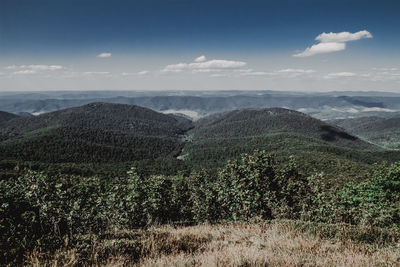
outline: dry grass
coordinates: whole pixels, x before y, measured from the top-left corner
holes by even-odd
[[[341,240],[336,238],[327,239],[309,231],[298,231],[294,223],[282,222],[271,223],[202,225],[176,228],[169,226],[156,227],[132,235],[135,239],[136,252],[129,251],[129,232],[119,233],[113,236],[113,241],[109,240],[92,247],[92,261],[88,264],[107,266],[245,266],[400,266],[400,250],[395,243],[382,245],[361,243],[348,239]],[[57,253],[52,259],[44,260],[39,254],[32,254],[30,258],[31,265],[38,266],[73,266],[82,263],[76,249]],[[106,251],[108,256],[102,259],[98,255]],[[116,249],[110,253],[110,248]]]

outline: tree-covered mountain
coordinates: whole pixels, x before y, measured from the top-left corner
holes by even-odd
[[[19,116],[14,114],[2,111],[0,111],[0,124],[8,121],[15,118],[18,118]]]
[[[381,146],[389,148],[400,149],[400,117],[387,118],[377,117],[361,117],[363,118],[344,119],[331,121],[331,123],[342,127],[347,131],[364,139]]]
[[[197,138],[201,138],[242,137],[256,136],[261,135],[277,133],[292,133],[301,134],[305,136],[315,138],[316,140],[326,142],[333,145],[355,148],[368,149],[372,148],[371,145],[347,133],[342,129],[333,126],[311,117],[303,113],[282,108],[268,108],[266,109],[249,109],[237,110],[211,116],[200,120],[196,123],[196,127],[193,132]]]
[[[124,162],[162,157],[178,153],[182,145],[181,135],[193,126],[191,121],[179,116],[161,114],[149,109],[136,106],[128,105],[101,103],[93,103],[80,107],[62,110],[28,118],[18,118],[3,124],[0,130],[3,140],[0,144],[1,159],[12,159],[26,161],[33,161],[57,163],[71,162],[75,163],[112,162]]]
[[[12,169],[19,164],[39,164],[39,169],[49,166],[62,172],[69,172],[86,173],[89,163],[92,174],[102,170],[118,170],[123,174],[129,166],[137,166],[139,170],[148,173],[175,173],[180,170],[189,171],[204,168],[214,169],[224,165],[228,159],[235,159],[242,153],[251,153],[256,150],[265,150],[276,155],[279,160],[292,155],[303,163],[305,169],[316,169],[348,176],[356,175],[359,169],[368,170],[370,164],[385,161],[392,161],[400,157],[399,153],[386,150],[358,138],[342,129],[297,111],[282,108],[242,109],[215,114],[193,122],[183,116],[167,115],[142,107],[131,105],[103,103],[92,103],[79,107],[66,109],[31,117],[16,118],[3,123],[0,129],[0,165],[5,169]],[[342,170],[352,169],[352,172]]]
[[[368,170],[370,164],[386,160],[390,161],[400,157],[398,153],[384,150],[348,133],[341,128],[331,125],[302,113],[296,111],[280,108],[272,108],[270,109],[251,109],[237,110],[214,115],[198,120],[195,124],[195,128],[189,132],[188,141],[180,157],[194,166],[206,166],[210,167],[223,165],[226,160],[234,158],[243,153],[251,153],[255,150],[265,150],[276,155],[278,159],[284,159],[291,155],[304,164],[303,168],[310,170],[314,169],[327,172],[338,179],[351,180],[353,176],[357,176],[360,169]]]

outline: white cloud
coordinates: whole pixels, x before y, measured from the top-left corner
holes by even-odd
[[[315,71],[316,70],[308,69],[293,69],[289,68],[287,69],[283,69],[276,72],[283,73],[306,73],[304,74],[309,73],[314,73]]]
[[[183,70],[188,68],[188,64],[186,63],[177,63],[179,64],[174,64],[168,65],[161,71],[163,72],[182,72]]]
[[[363,75],[364,78],[368,78],[370,81],[379,82],[381,82],[400,81],[400,68],[391,67],[389,68],[372,68],[372,72],[367,75]]]
[[[238,61],[225,60],[221,60],[213,59],[215,60],[211,60],[199,63],[191,63],[190,62],[189,67],[195,69],[213,69],[211,68],[220,69],[228,69],[239,68],[247,65],[247,63],[246,62]]]
[[[372,68],[372,70],[379,71],[388,71],[388,72],[400,70],[397,68],[393,68],[393,67],[391,68]]]
[[[276,73],[272,72],[256,71],[252,71],[250,72],[244,72],[239,74],[242,76],[267,76],[276,75]]]
[[[31,70],[40,71],[52,71],[65,69],[63,66],[59,65],[19,65],[21,66],[11,65],[13,66],[8,66],[4,68],[7,69],[11,70],[20,69]]]
[[[22,70],[20,71],[13,72],[13,74],[19,75],[34,74],[37,72],[34,70]]]
[[[220,72],[223,70],[219,69],[194,69],[193,68],[192,73],[205,73],[216,72]]]
[[[254,71],[250,69],[250,71],[241,72],[240,75],[243,76],[283,76],[289,78],[294,78],[303,75],[307,75],[313,73],[317,72],[316,71],[311,69],[300,69],[286,68],[288,69],[283,69],[275,71],[270,72],[260,71]]]
[[[99,54],[95,57],[102,58],[108,58],[112,56],[112,54],[107,52],[104,52]]]
[[[27,66],[21,66],[29,69],[43,71],[51,71],[60,70],[64,69],[64,67],[60,65],[29,65]]]
[[[149,74],[149,71],[145,70],[139,72],[136,72],[138,73],[136,74],[141,76]]]
[[[232,71],[235,71],[233,72],[246,73],[252,72],[255,70],[251,69],[236,69]]]
[[[85,75],[106,75],[110,74],[110,72],[106,72],[94,71],[90,71],[82,73]]]
[[[181,72],[185,70],[196,70],[205,69],[209,70],[220,69],[236,69],[247,65],[247,63],[245,62],[240,61],[224,60],[214,59],[212,60],[205,61],[201,62],[183,63],[181,63],[168,65],[161,71],[164,72]]]
[[[346,42],[358,40],[366,38],[372,38],[372,34],[365,30],[354,33],[347,32],[333,33],[334,32],[326,33],[324,32],[316,37],[315,40],[319,41],[319,43],[307,48],[302,52],[292,55],[298,57],[306,57],[315,55],[319,54],[335,52],[342,51],[346,49]]]
[[[339,42],[341,43],[351,41],[359,40],[365,38],[372,38],[372,34],[365,30],[364,30],[354,33],[347,32],[333,33],[334,32],[326,33],[324,32],[316,37],[315,40],[319,41],[322,43],[332,43]]]
[[[329,79],[332,78],[350,77],[353,77],[357,75],[356,73],[350,72],[337,72],[335,73],[330,73],[325,76],[325,78]]]
[[[202,62],[206,61],[206,57],[203,55],[198,57],[193,61],[196,62]]]
[[[228,75],[226,74],[211,74],[210,77],[225,77]]]
[[[310,47],[306,48],[306,50],[302,52],[292,55],[295,57],[305,57],[312,56],[318,54],[335,52],[345,50],[347,44],[343,43],[320,43],[318,44],[313,45]]]
[[[123,76],[135,76],[133,75],[143,76],[149,74],[150,72],[146,70],[141,71],[132,73],[134,72],[124,72],[120,74]]]

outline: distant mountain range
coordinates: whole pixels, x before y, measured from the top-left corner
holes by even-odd
[[[104,92],[89,92],[73,93],[69,92],[10,94],[2,94],[0,98],[0,110],[13,113],[27,112],[36,115],[72,107],[76,107],[95,102],[102,102],[135,105],[149,108],[164,113],[180,113],[196,119],[215,113],[244,108],[262,108],[281,107],[300,111],[319,119],[326,120],[370,116],[391,117],[400,115],[400,95],[393,93],[366,92],[362,93],[351,92],[307,93],[264,91],[259,91],[187,92],[183,91],[158,93],[154,92],[108,91]]]

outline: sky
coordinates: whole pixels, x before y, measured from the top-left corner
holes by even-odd
[[[244,1],[230,0],[67,0],[0,0],[0,91],[110,90],[283,90],[313,92],[318,91],[383,91],[400,92],[400,1],[394,0],[278,0],[270,1],[248,0]]]

